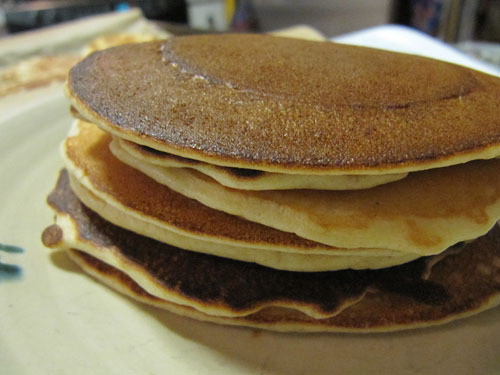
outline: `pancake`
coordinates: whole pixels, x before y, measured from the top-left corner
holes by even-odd
[[[217,165],[293,174],[374,174],[403,173],[463,163],[471,160],[492,158],[500,155],[500,119],[498,115],[498,103],[500,99],[500,79],[456,65],[421,57],[360,47],[258,35],[231,35],[173,37],[164,42],[154,42],[113,48],[91,55],[71,70],[66,88],[68,99],[83,117],[119,137],[161,151]]]
[[[236,259],[255,262],[274,268],[301,271],[316,271],[349,268],[380,268],[402,263],[415,259],[418,255],[380,249],[339,249],[306,240],[289,233],[283,232],[214,210],[169,189],[119,161],[111,153],[108,147],[111,137],[92,124],[76,122],[71,135],[63,144],[63,159],[73,175],[71,182],[74,191],[85,204],[112,223],[149,237],[191,250]],[[60,189],[66,189],[67,182],[63,176]]]
[[[500,159],[474,161],[460,165],[413,173],[402,180],[365,190],[349,191],[296,190],[276,191],[244,191],[225,187],[202,174],[189,169],[159,167],[134,158],[119,148],[112,148],[114,155],[164,185],[207,206],[283,231],[295,233],[300,237],[339,248],[369,248],[386,249],[421,255],[436,254],[458,242],[473,239],[486,233],[500,217]]]
[[[500,230],[497,225],[485,236],[438,256],[421,258],[401,266],[378,270],[301,273],[275,270],[257,265],[183,250],[141,236],[108,223],[80,203],[73,194],[73,199],[62,198],[50,204],[57,214],[57,222],[45,230],[42,236],[45,245],[55,249],[79,249],[92,257],[73,253],[86,264],[84,268],[134,297],[187,316],[218,322],[280,330],[309,331],[383,331],[419,327],[442,323],[473,314],[496,305],[500,302]]]
[[[500,79],[473,70],[425,58],[358,47],[254,35],[190,36],[117,47],[91,54],[70,71],[65,90],[76,115],[97,125],[78,121],[60,148],[66,167],[48,201],[55,214],[55,223],[44,230],[41,241],[49,248],[66,251],[85,271],[129,296],[182,315],[215,322],[286,331],[333,331],[365,332],[398,330],[440,324],[483,311],[500,303],[500,228],[495,224],[500,217],[500,120],[497,115],[500,96]],[[310,176],[322,182],[362,177],[344,186],[348,190],[294,189]],[[242,170],[264,176],[263,191],[243,189],[242,178],[233,175]],[[366,181],[379,181],[360,190],[352,190]],[[284,190],[271,190],[285,181]],[[221,178],[236,184],[225,187]],[[163,164],[175,160],[175,167]]]
[[[81,204],[75,196],[67,196],[56,195],[48,202],[56,213],[56,223],[45,231],[42,236],[44,244],[48,247],[59,249],[77,248],[103,261],[128,274],[146,290],[153,295],[176,303],[190,306],[211,315],[230,316],[244,316],[268,306],[280,306],[295,309],[311,316],[320,317],[330,316],[363,297],[365,290],[364,285],[352,285],[352,278],[350,273],[331,274],[334,278],[331,286],[319,285],[325,280],[319,272],[315,282],[310,274],[285,271],[278,271],[253,264],[188,251],[138,235],[105,221],[95,213]],[[162,274],[160,282],[157,276],[149,272],[153,270]],[[269,273],[268,277],[261,278],[259,272]],[[146,271],[145,267],[153,266],[151,270]],[[178,277],[184,273],[182,280]],[[242,293],[238,297],[238,289]]]
[[[114,289],[140,302],[187,317],[199,320],[228,325],[244,326],[279,331],[314,332],[339,332],[364,333],[385,332],[426,327],[447,323],[453,320],[470,316],[498,305],[498,290],[495,295],[482,305],[478,303],[462,312],[454,311],[444,308],[431,311],[432,307],[421,307],[416,311],[410,309],[405,298],[392,295],[383,297],[373,294],[366,295],[363,300],[352,307],[348,307],[334,317],[322,319],[313,319],[304,314],[289,309],[277,308],[266,308],[252,314],[241,317],[224,317],[207,315],[187,306],[178,305],[153,296],[140,287],[135,281],[122,272],[85,253],[75,250],[69,250],[68,254],[83,270],[95,278]],[[387,307],[389,303],[396,312],[390,314]],[[369,312],[378,312],[375,314]]]
[[[66,79],[69,69],[79,61],[79,57],[69,54],[62,55],[48,56],[38,56],[29,58],[12,64],[8,66],[0,72],[0,97],[12,94],[24,90],[32,89],[38,87],[47,86],[56,83],[63,83]]]
[[[189,233],[185,235],[169,228],[160,221],[155,225],[155,218],[151,217],[148,221],[132,215],[126,211],[122,211],[102,200],[72,178],[71,183],[71,188],[82,202],[101,216],[114,224],[151,238],[185,249],[248,262],[253,262],[273,268],[294,271],[320,271],[349,269],[376,269],[401,264],[417,258],[419,256],[412,254],[402,254],[378,255],[376,249],[370,249],[360,256],[354,253],[363,251],[352,251],[345,249],[327,249],[323,251],[299,248],[280,248],[278,244],[274,243],[259,245],[239,243],[223,242],[218,238],[205,238]],[[61,188],[70,189],[69,185]]]
[[[333,176],[274,173],[250,169],[223,167],[162,152],[116,137],[112,140],[117,144],[113,147],[120,147],[132,156],[145,162],[164,167],[179,168],[192,168],[214,179],[222,185],[237,189],[250,190],[275,190],[298,189],[339,190],[352,190],[365,189],[406,178],[407,173],[376,175],[333,175]]]

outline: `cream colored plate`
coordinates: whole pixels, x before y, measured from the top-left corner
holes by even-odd
[[[121,374],[350,374],[366,373],[429,374],[487,374],[500,373],[500,312],[499,308],[442,327],[388,334],[359,335],[341,334],[283,334],[228,327],[195,321],[135,303],[97,283],[85,275],[63,254],[52,254],[41,245],[40,234],[44,227],[52,221],[52,213],[45,204],[45,197],[54,185],[61,162],[58,155],[58,145],[71,125],[67,105],[58,87],[54,86],[2,99],[0,105],[0,244],[22,247],[23,252],[0,251],[0,268],[10,270],[15,274],[16,267],[5,267],[6,263],[17,266],[23,272],[5,281],[5,271],[0,276],[0,374]]]

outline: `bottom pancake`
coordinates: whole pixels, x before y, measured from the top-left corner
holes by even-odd
[[[492,307],[499,303],[498,297],[492,298],[482,306],[466,310],[445,316],[441,313],[447,309],[436,307],[434,312],[423,313],[421,309],[413,310],[413,304],[406,299],[393,296],[370,293],[360,302],[347,308],[334,317],[323,319],[315,319],[299,312],[290,309],[275,307],[268,307],[247,316],[235,317],[214,316],[203,313],[191,307],[177,304],[161,299],[150,294],[143,289],[131,278],[124,273],[109,265],[83,252],[72,249],[67,252],[71,259],[81,267],[88,274],[115,290],[130,297],[135,300],[186,317],[209,322],[237,326],[241,326],[279,331],[300,332],[345,332],[358,333],[385,332],[426,327],[446,323],[453,320],[470,316]]]
[[[361,332],[388,331],[436,325],[477,313],[500,303],[500,230],[497,225],[486,235],[459,248],[451,249],[439,256],[425,257],[404,265],[380,270],[316,272],[293,272],[276,270],[254,264],[186,251],[136,234],[108,223],[80,203],[73,194],[64,207],[53,207],[57,214],[57,223],[44,230],[43,241],[46,246],[58,249],[79,249],[89,254],[73,253],[84,269],[113,287],[137,299],[185,316],[221,323],[287,331],[344,331]]]

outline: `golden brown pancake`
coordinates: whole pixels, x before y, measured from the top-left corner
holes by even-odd
[[[232,242],[219,237],[201,236],[188,232],[184,233],[180,227],[171,227],[166,223],[151,217],[125,209],[119,205],[115,207],[116,201],[110,200],[106,201],[99,198],[71,176],[71,188],[83,203],[102,217],[114,224],[142,235],[185,249],[243,261],[252,262],[278,269],[294,271],[322,271],[346,269],[374,269],[387,267],[404,263],[416,259],[418,255],[386,251],[378,249],[366,249],[360,250],[327,248],[323,250],[319,249],[283,247],[276,243],[265,243],[261,240],[256,244],[248,241]]]
[[[377,174],[398,173],[452,165],[475,159],[490,158],[500,155],[500,119],[498,115],[500,96],[500,79],[459,66],[426,58],[360,47],[258,35],[232,35],[173,37],[164,42],[154,42],[114,48],[91,55],[71,70],[67,86],[67,94],[72,104],[84,117],[117,136],[162,151],[218,165],[254,169],[280,173],[317,174]]]
[[[317,271],[350,268],[380,268],[403,263],[415,259],[419,255],[381,249],[346,249],[336,248],[306,240],[289,233],[283,232],[214,210],[169,189],[116,159],[111,153],[108,147],[111,137],[92,124],[77,121],[71,135],[63,144],[63,158],[72,175],[71,185],[80,200],[107,220],[115,224],[146,236],[187,249],[247,261],[256,262],[273,268],[301,271]]]
[[[180,314],[211,321],[281,330],[310,331],[368,331],[404,329],[438,324],[473,314],[500,303],[500,230],[497,226],[487,235],[456,249],[452,249],[440,256],[422,258],[401,266],[379,270],[302,273],[275,270],[257,265],[183,250],[143,237],[108,223],[80,203],[73,193],[56,191],[49,198],[49,203],[58,214],[57,223],[47,228],[42,237],[46,246],[58,249],[76,248],[88,253],[91,257],[75,253],[86,264],[85,269],[94,270],[94,275],[99,276],[139,299],[166,308],[173,302],[173,311]]]
[[[268,172],[252,169],[235,168],[219,166],[158,151],[148,147],[136,144],[118,137],[114,137],[113,141],[115,149],[119,147],[134,157],[151,164],[166,167],[194,169],[214,179],[222,185],[237,189],[250,190],[277,190],[300,189],[335,190],[352,190],[365,189],[406,178],[407,173],[376,175],[309,175],[277,173]],[[78,118],[78,114],[73,115]]]
[[[341,248],[371,248],[386,249],[422,255],[437,254],[457,242],[473,239],[488,232],[500,216],[500,159],[474,161],[459,165],[412,173],[405,179],[366,190],[344,191],[300,190],[272,191],[244,191],[225,187],[202,174],[189,169],[159,167],[141,161],[118,149],[112,148],[114,155],[159,182],[184,195],[212,208],[281,230],[294,233],[303,238]]]

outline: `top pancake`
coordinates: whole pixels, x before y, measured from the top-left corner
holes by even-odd
[[[70,71],[67,92],[72,104],[86,118],[122,138],[166,152],[218,165],[263,170],[272,172],[308,174],[378,174],[406,172],[456,164],[479,158],[491,158],[500,154],[500,119],[497,112],[500,99],[500,79],[462,67],[426,58],[360,47],[258,35],[228,35],[176,37],[165,41],[123,46],[92,54]]]

